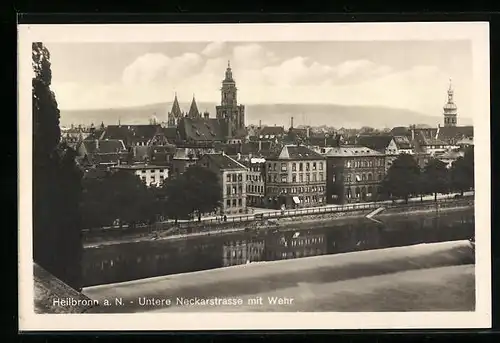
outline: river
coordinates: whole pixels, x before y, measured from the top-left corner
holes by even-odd
[[[304,229],[294,229],[283,231],[240,232],[221,236],[203,236],[174,241],[168,240],[146,241],[102,246],[85,249],[83,266],[84,284],[88,286],[126,281],[164,275],[183,273],[217,268],[260,261],[268,261],[365,250],[386,248],[418,244],[468,239],[474,237],[474,208],[438,213],[430,212],[421,214],[381,216],[375,221],[365,218],[353,218],[333,221],[320,227]]]

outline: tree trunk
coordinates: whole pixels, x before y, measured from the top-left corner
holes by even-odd
[[[437,201],[437,192],[434,193],[434,199],[436,203]]]

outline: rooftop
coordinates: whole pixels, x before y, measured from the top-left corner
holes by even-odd
[[[389,135],[362,135],[358,137],[357,138],[357,144],[376,150],[383,150],[387,148],[392,140],[393,140],[393,136]]]
[[[288,160],[321,160],[325,158],[322,155],[314,151],[303,145],[285,145],[281,148],[282,149],[270,154],[269,159]]]
[[[245,165],[241,163],[227,155],[223,154],[204,154],[200,160],[200,163],[209,167],[213,166],[221,170],[234,169],[247,169]]]
[[[355,156],[359,157],[364,156],[383,156],[383,154],[377,151],[364,146],[353,145],[355,146],[346,146],[334,147],[329,150],[326,154],[327,157],[350,157]]]
[[[224,121],[218,119],[212,118],[204,119],[206,118],[189,118],[185,117],[180,121],[179,128],[179,132],[181,138],[187,141],[225,141],[226,133],[226,129]]]

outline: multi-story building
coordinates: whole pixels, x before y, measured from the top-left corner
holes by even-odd
[[[85,139],[79,143],[76,149],[77,153],[77,161],[84,166],[93,166],[101,168],[105,168],[127,163],[129,159],[130,154],[127,150],[122,140],[108,139],[110,140],[95,140]]]
[[[162,166],[147,164],[133,164],[131,165],[119,165],[112,167],[113,170],[117,170],[128,171],[136,175],[149,187],[160,187],[163,183],[169,176],[169,171],[166,166]]]
[[[266,197],[265,206],[273,208],[291,208],[319,206],[325,204],[326,180],[326,162],[324,157],[316,152],[302,145],[285,145],[280,149],[266,158],[265,177],[266,189]]]
[[[252,157],[252,154],[247,157],[242,159],[241,162],[243,164],[248,168],[247,181],[247,206],[256,207],[264,207],[265,189],[265,179],[264,181],[265,173],[264,174],[266,158],[258,157]]]
[[[264,257],[265,244],[264,240],[253,239],[251,240],[234,241],[226,242],[223,246],[223,250],[222,254],[224,267],[244,264],[252,262],[262,261]]]
[[[342,204],[346,203],[370,201],[378,198],[380,191],[380,184],[385,176],[385,155],[377,151],[361,146],[342,146],[331,150],[327,153],[327,201],[330,203],[337,203]]]
[[[385,167],[386,171],[389,169],[393,162],[397,157],[400,153],[397,143],[393,136],[389,135],[363,135],[356,138],[355,143],[357,145],[371,149],[377,151],[385,156]]]
[[[216,153],[212,154],[205,154],[198,160],[198,164],[215,172],[220,177],[220,181],[222,196],[222,200],[221,213],[230,214],[247,213],[247,195],[246,191],[247,187],[247,176],[248,170],[246,166],[223,153],[219,154]]]

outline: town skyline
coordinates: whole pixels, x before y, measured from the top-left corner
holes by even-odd
[[[452,80],[461,117],[471,117],[473,105],[470,96],[472,84],[471,42],[459,41],[353,42],[253,42],[230,43],[221,42],[201,43],[109,43],[48,44],[53,68],[53,87],[61,110],[121,109],[160,103],[171,103],[176,92],[181,102],[188,102],[194,95],[198,102],[219,103],[219,87],[225,68],[230,60],[238,88],[238,102],[246,105],[269,104],[328,104],[332,105],[403,108],[429,116],[441,117],[450,77]]]

